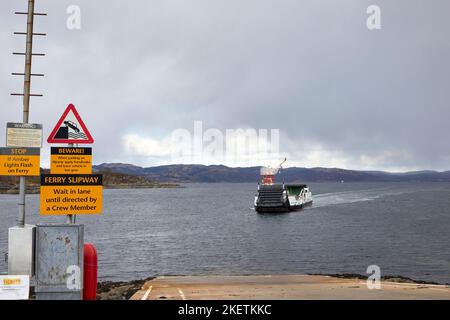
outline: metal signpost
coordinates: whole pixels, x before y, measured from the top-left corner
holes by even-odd
[[[24,73],[13,73],[13,75],[24,76],[24,88],[23,93],[13,93],[14,96],[23,96],[23,124],[29,124],[30,97],[35,96],[43,96],[40,94],[31,94],[31,76],[45,76],[42,74],[32,74],[32,58],[36,55],[42,56],[45,54],[33,54],[33,36],[47,36],[43,33],[34,33],[34,16],[46,16],[46,13],[35,13],[35,0],[28,0],[28,12],[15,12],[15,14],[22,15],[27,15],[27,32],[15,32],[16,35],[26,35],[26,48],[25,53],[12,53],[15,55],[25,55],[25,69]],[[26,192],[26,182],[25,177],[20,177],[19,192],[19,208],[18,227],[25,227],[25,216],[26,212],[25,208]]]
[[[33,32],[34,17],[47,15],[34,12],[35,0],[28,0],[28,12],[16,12],[16,14],[27,16],[27,32],[14,32],[18,35],[26,35],[26,52],[13,52],[14,55],[25,56],[25,73],[12,73],[24,77],[23,93],[15,93],[11,95],[23,97],[23,123],[7,123],[6,130],[7,148],[0,148],[0,175],[15,176],[20,177],[18,226],[9,228],[8,241],[8,276],[0,279],[0,295],[20,299],[28,299],[30,277],[33,277],[37,299],[83,299],[83,267],[84,225],[74,225],[74,217],[78,214],[100,214],[102,210],[102,175],[92,175],[92,149],[73,147],[79,144],[92,144],[94,140],[73,105],[69,105],[48,139],[48,143],[69,144],[69,147],[52,147],[51,174],[40,175],[40,149],[42,145],[42,124],[29,124],[30,97],[43,95],[30,93],[32,76],[45,76],[41,74],[32,74],[31,69],[33,56],[43,56],[45,55],[33,53],[33,36],[45,36],[45,34]],[[68,225],[42,225],[34,226],[25,224],[26,176],[41,176],[41,199],[40,214],[45,215],[68,215]],[[97,284],[89,286],[95,289]]]
[[[83,144],[92,144],[94,140],[77,110],[73,104],[69,104],[57,123],[47,140],[48,143],[53,144],[59,144],[68,143],[68,149],[75,150],[74,145]],[[69,213],[67,216],[67,224],[74,224],[75,215]],[[79,164],[75,166],[73,161],[68,169],[66,166],[66,170],[80,170]],[[89,159],[90,163],[86,163],[84,164],[91,168],[88,174],[92,174],[92,150]],[[53,171],[55,170],[55,166],[53,166]],[[49,214],[47,210],[45,214]],[[88,213],[94,213],[93,211]]]
[[[82,299],[84,273],[83,263],[84,226],[75,224],[75,216],[81,214],[102,214],[103,179],[102,175],[92,174],[92,148],[83,148],[74,146],[80,144],[92,144],[94,140],[79,114],[74,105],[70,104],[66,109],[49,136],[47,140],[49,144],[68,144],[68,146],[51,147],[51,167],[50,174],[41,174],[40,203],[40,214],[46,216],[67,216],[67,225],[52,226],[38,225],[36,233],[36,289],[37,299]]]
[[[27,27],[26,32],[14,32],[15,35],[26,35],[26,47],[25,52],[13,52],[13,55],[25,56],[25,67],[23,73],[11,73],[15,76],[23,76],[24,80],[23,89],[23,93],[13,93],[10,95],[23,97],[23,108],[22,123],[8,123],[6,128],[7,136],[7,143],[8,148],[2,148],[0,152],[0,175],[19,176],[19,210],[17,226],[8,229],[8,272],[10,276],[15,275],[34,276],[34,250],[35,226],[25,224],[26,176],[35,176],[40,174],[40,149],[42,145],[42,125],[38,124],[29,124],[30,97],[35,96],[43,96],[40,94],[31,94],[31,76],[45,76],[42,74],[33,74],[31,70],[33,56],[44,56],[44,54],[39,54],[33,53],[33,36],[45,36],[45,33],[34,33],[34,16],[44,16],[47,14],[41,13],[36,13],[34,9],[35,4],[35,0],[28,0],[28,8],[27,12],[15,12],[16,15],[27,15]]]

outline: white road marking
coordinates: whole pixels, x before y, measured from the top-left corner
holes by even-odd
[[[178,288],[178,291],[182,299],[183,300],[187,300],[182,290]]]
[[[148,300],[148,298],[151,292],[152,288],[152,287],[151,285],[144,295],[141,300]]]

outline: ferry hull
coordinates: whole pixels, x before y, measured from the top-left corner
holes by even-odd
[[[267,207],[255,206],[255,211],[258,213],[286,213],[292,211],[287,207],[283,206],[277,207]]]
[[[312,197],[306,185],[289,185],[261,185],[258,189],[258,194],[255,199],[255,211],[259,213],[282,213],[301,210],[306,207],[312,205]]]
[[[287,206],[271,207],[267,207],[255,206],[255,211],[258,213],[285,213],[289,212],[300,211],[305,208],[308,207],[312,206],[313,202],[314,201],[310,201],[303,204]]]
[[[299,211],[307,207],[308,207],[312,206],[313,202],[314,201],[310,201],[299,205],[290,206],[290,211]]]

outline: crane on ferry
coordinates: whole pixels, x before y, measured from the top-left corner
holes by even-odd
[[[278,166],[274,168],[268,167],[262,167],[260,173],[262,177],[262,185],[273,185],[275,182],[275,177],[283,167],[282,166],[287,162],[287,158],[284,158],[284,159]]]

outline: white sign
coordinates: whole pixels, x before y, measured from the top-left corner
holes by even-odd
[[[9,275],[7,276],[0,276],[0,300],[29,300],[30,284],[30,280],[29,276],[19,276]]]
[[[7,123],[7,130],[6,135],[7,141],[6,143],[7,147],[15,147],[38,148],[42,148],[42,125],[38,124],[12,123]]]

